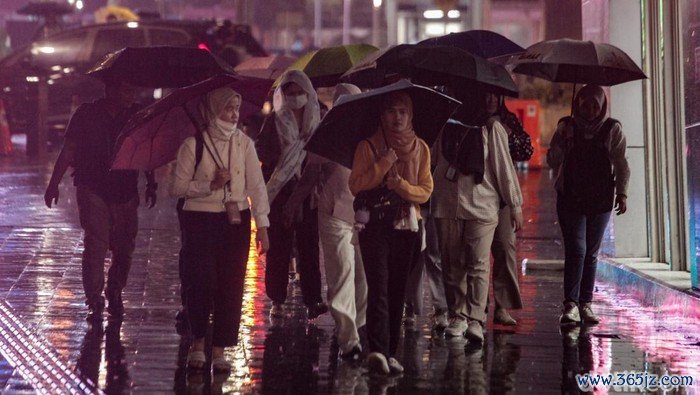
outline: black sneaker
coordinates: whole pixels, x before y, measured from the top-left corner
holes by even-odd
[[[326,313],[329,311],[328,307],[325,303],[321,302],[310,306],[308,306],[308,319],[311,320],[315,319],[321,315]]]
[[[346,361],[359,361],[361,356],[362,350],[359,345],[357,345],[347,352],[339,354],[341,358]]]

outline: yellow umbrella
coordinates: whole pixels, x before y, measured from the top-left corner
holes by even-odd
[[[117,6],[107,6],[99,9],[95,12],[95,19],[97,23],[106,23],[120,21],[139,21],[139,16],[131,10],[129,8]]]
[[[367,44],[351,44],[325,48],[310,52],[300,58],[295,62],[289,66],[288,70],[300,70],[307,74],[315,87],[326,87],[336,85],[339,81],[339,77],[347,71],[354,65],[371,53],[378,51],[378,48]],[[274,84],[275,88],[281,80],[281,76]]]

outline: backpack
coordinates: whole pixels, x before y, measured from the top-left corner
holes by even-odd
[[[203,134],[199,131],[195,133],[195,143],[196,141],[195,150],[195,165],[194,167],[193,180],[195,175],[203,156],[204,143]],[[176,210],[179,216],[180,212],[181,213],[185,203],[186,198],[179,198],[176,205]]]

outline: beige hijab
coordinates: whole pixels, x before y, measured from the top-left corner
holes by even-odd
[[[341,96],[348,95],[360,94],[361,92],[360,88],[355,85],[346,83],[341,83],[336,85],[333,100],[334,105]]]
[[[212,139],[229,140],[232,135],[237,132],[237,125],[235,124],[224,122],[218,118],[225,106],[235,98],[241,99],[241,95],[232,89],[227,87],[222,87],[209,92],[204,98],[200,105],[200,111],[205,122],[207,130]]]

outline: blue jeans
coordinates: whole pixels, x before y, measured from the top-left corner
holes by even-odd
[[[557,212],[564,242],[565,254],[564,292],[565,302],[588,303],[592,301],[594,287],[598,253],[600,249],[605,230],[612,212],[593,215],[588,215],[572,212],[564,209],[559,198],[557,204]]]

